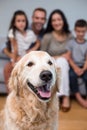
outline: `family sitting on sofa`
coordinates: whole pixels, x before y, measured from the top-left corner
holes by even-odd
[[[61,109],[62,111],[66,112],[70,110],[70,91],[75,96],[80,105],[81,105],[85,108],[87,108],[87,99],[84,99],[81,95],[80,90],[79,92],[78,79],[79,77],[83,79],[84,83],[87,88],[87,41],[85,40],[85,36],[87,32],[87,23],[84,19],[80,19],[75,22],[74,30],[76,36],[74,37],[69,29],[69,26],[66,18],[64,14],[61,10],[57,9],[53,10],[49,16],[46,29],[44,29],[44,25],[46,21],[46,10],[42,8],[37,8],[33,11],[32,18],[32,23],[30,27],[28,24],[28,20],[27,16],[25,12],[21,10],[17,10],[13,15],[10,25],[7,38],[7,46],[3,48],[3,53],[10,59],[8,63],[5,64],[4,71],[5,85],[6,83],[7,91],[9,94],[10,90],[8,87],[8,81],[12,70],[15,65],[15,64],[21,57],[27,53],[28,53],[33,50],[42,50],[48,52],[55,60],[57,67],[61,68],[61,80],[59,90],[59,92],[62,98]]]

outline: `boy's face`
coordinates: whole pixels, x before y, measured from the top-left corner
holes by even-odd
[[[86,35],[87,29],[86,27],[75,27],[76,38],[80,39],[84,39],[85,35]]]

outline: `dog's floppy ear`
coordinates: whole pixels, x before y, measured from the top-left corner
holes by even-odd
[[[19,90],[19,85],[20,87],[19,82],[19,74],[20,74],[23,67],[21,63],[22,62],[18,62],[13,69],[11,75],[9,79],[9,84],[8,82],[10,92],[11,91],[15,90],[15,91],[17,94],[18,96]]]
[[[27,55],[25,56],[23,57],[25,58],[21,57],[23,58],[19,60],[15,65],[12,71],[11,75],[9,79],[9,84],[8,82],[9,89],[10,91],[15,90],[17,93],[18,95],[19,87],[20,87],[19,82],[20,72],[21,74],[26,58],[27,60]]]
[[[8,84],[10,91],[15,90],[17,93],[18,82],[18,78],[17,80],[18,75],[17,72],[17,68],[15,66],[14,69],[12,71],[11,75],[9,79],[9,83]]]

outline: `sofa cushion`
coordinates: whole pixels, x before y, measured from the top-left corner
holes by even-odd
[[[0,38],[0,58],[4,58],[7,59],[7,57],[3,52],[3,50],[6,46],[6,38]]]
[[[0,82],[4,82],[4,78],[3,71],[4,73],[4,68],[6,64],[9,60],[8,59],[0,58]]]
[[[4,81],[4,75],[3,74],[4,68],[6,64],[9,60],[9,59],[3,52],[4,47],[5,49],[6,38],[0,38],[0,83],[3,83]]]
[[[7,93],[7,91],[6,87],[4,83],[0,83],[0,93],[4,93],[2,94]]]

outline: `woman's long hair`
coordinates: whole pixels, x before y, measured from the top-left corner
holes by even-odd
[[[66,33],[66,34],[70,33],[69,26],[66,18],[64,14],[61,10],[57,9],[53,11],[50,15],[48,20],[47,27],[45,33],[49,33],[53,31],[54,29],[52,26],[52,16],[55,14],[57,14],[61,15],[62,19],[64,23],[62,32]]]

